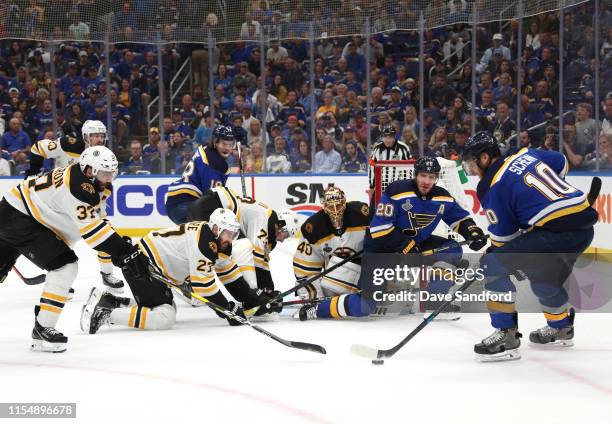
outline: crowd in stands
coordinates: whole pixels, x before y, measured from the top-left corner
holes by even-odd
[[[602,1],[600,45],[594,45],[593,1],[568,9],[564,16],[563,47],[560,43],[558,12],[544,13],[525,19],[521,54],[517,57],[518,21],[478,25],[478,61],[470,63],[471,26],[460,24],[425,31],[424,112],[420,116],[418,32],[394,30],[392,5],[383,7],[373,29],[382,32],[370,37],[368,50],[363,36],[338,37],[322,29],[314,42],[314,73],[311,84],[308,41],[300,38],[269,39],[263,52],[258,40],[265,14],[256,7],[247,13],[240,41],[217,45],[211,58],[205,45],[196,43],[165,44],[159,55],[155,44],[113,43],[107,58],[100,42],[63,42],[52,51],[46,42],[0,39],[0,175],[19,175],[28,168],[29,147],[37,140],[55,137],[54,132],[78,127],[87,119],[99,119],[111,129],[112,146],[121,160],[121,173],[182,173],[197,148],[209,142],[215,125],[222,123],[239,128],[245,172],[296,173],[367,172],[369,139],[375,144],[385,126],[395,128],[397,140],[406,144],[416,159],[421,153],[458,160],[473,128],[492,132],[510,153],[523,146],[559,150],[559,50],[564,49],[564,106],[563,150],[573,169],[612,169],[612,10]],[[147,122],[147,106],[159,95],[160,77],[167,96],[168,84],[186,58],[192,58],[192,89],[178,97],[172,110],[167,111],[160,128]],[[131,2],[124,2],[112,23],[123,32],[135,25]],[[88,30],[76,13],[65,28],[54,29],[59,35]],[[600,52],[600,100],[594,98],[595,50]],[[438,3],[456,14],[467,8],[465,0]],[[212,98],[214,117],[210,108],[208,67],[213,66]],[[517,105],[520,109],[521,133],[516,134]],[[57,94],[55,108],[50,87],[55,84]],[[595,125],[595,107],[600,109],[600,123]],[[476,72],[476,87],[472,86],[472,72]],[[472,104],[472,89],[476,90],[476,104]],[[56,80],[51,78],[51,65],[55,68]],[[231,163],[237,167],[237,153]],[[521,76],[520,93],[516,81]]]

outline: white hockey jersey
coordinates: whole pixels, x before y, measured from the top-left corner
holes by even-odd
[[[142,238],[139,243],[141,249],[162,274],[177,284],[181,284],[186,281],[191,283],[194,293],[208,297],[213,295],[220,290],[215,282],[215,272],[224,285],[232,283],[240,277],[240,272],[237,266],[228,255],[218,252],[217,244],[214,235],[205,221],[195,221],[166,229],[153,231]]]
[[[30,175],[38,173],[44,159],[54,159],[54,167],[65,167],[71,164],[78,162],[80,155],[86,147],[83,141],[75,137],[64,135],[54,140],[44,139],[33,144],[31,148],[31,155],[30,159],[31,165],[31,170]]]
[[[103,193],[98,192],[91,181],[83,173],[77,163],[66,167],[61,167],[36,178],[27,179],[11,189],[5,195],[7,202],[24,214],[29,215],[41,224],[53,231],[56,235],[68,245],[72,246],[83,237],[89,246],[99,251],[98,246],[114,235],[123,243],[108,221],[101,219],[105,216],[104,201],[110,194],[110,190],[106,189]]]
[[[343,217],[343,228],[339,231],[335,230],[327,214],[322,209],[308,219],[301,225],[301,231],[303,238],[298,245],[293,261],[294,273],[297,279],[310,277],[320,273],[327,264],[332,256],[346,258],[362,250],[366,230],[369,225],[369,209],[367,204],[361,202],[354,201],[348,202]]]

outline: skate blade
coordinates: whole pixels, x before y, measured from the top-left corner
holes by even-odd
[[[455,313],[442,313],[435,317],[433,321],[438,321],[442,322],[449,321],[458,321],[461,317],[459,314]]]
[[[67,343],[51,343],[43,341],[44,340],[33,339],[31,345],[31,350],[37,352],[42,352],[61,353],[67,351]]]
[[[80,321],[80,327],[83,332],[89,333],[89,323],[93,312],[94,306],[98,301],[101,296],[104,292],[103,290],[93,287],[84,306],[82,307],[82,311]]]
[[[482,363],[489,362],[498,362],[516,360],[520,359],[521,355],[518,348],[517,349],[513,349],[502,352],[495,354],[475,354],[475,360]]]
[[[574,343],[573,339],[569,339],[567,340],[557,340],[553,342],[543,344],[530,341],[529,344],[533,347],[535,347],[545,349],[550,348],[554,349],[561,348],[573,347]]]

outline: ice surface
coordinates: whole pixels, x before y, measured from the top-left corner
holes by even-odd
[[[376,423],[393,422],[510,423],[567,421],[612,423],[612,315],[579,314],[575,348],[551,351],[530,347],[524,338],[521,361],[483,364],[473,361],[472,345],[491,332],[486,314],[465,314],[459,322],[434,322],[382,366],[373,366],[369,360],[348,353],[353,342],[384,349],[394,345],[419,323],[419,316],[362,320],[297,322],[288,317],[259,325],[285,338],[321,344],[329,351],[325,356],[284,347],[247,327],[230,327],[206,308],[192,308],[178,300],[177,323],[172,330],[156,332],[104,326],[97,335],[84,335],[79,328],[80,310],[93,284],[101,284],[94,252],[80,244],[77,249],[80,260],[75,299],[68,303],[57,327],[69,337],[68,351],[60,354],[36,353],[29,351],[34,306],[44,286],[25,286],[12,273],[0,288],[0,304],[4,321],[0,328],[0,402],[76,402],[78,423],[158,423],[214,422],[219,424],[244,422],[289,423]],[[272,256],[273,277],[282,290],[294,283],[288,251],[281,246]],[[522,314],[519,321],[523,334],[544,324],[540,314]],[[38,274],[39,270],[22,257],[17,264],[26,275]]]

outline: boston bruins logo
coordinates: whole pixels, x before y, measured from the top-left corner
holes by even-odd
[[[306,223],[305,228],[305,232],[308,233],[312,233],[313,229],[313,227],[312,223]]]
[[[77,139],[73,137],[68,137],[68,143],[71,144],[75,144],[77,143]]]
[[[211,241],[210,243],[209,241],[209,248],[215,253],[217,253],[218,249],[217,250],[217,245],[216,243]]]
[[[361,211],[362,215],[367,216],[369,216],[369,206],[364,204],[364,205],[361,206]]]
[[[348,247],[339,247],[335,249],[333,253],[334,255],[339,257],[345,259],[355,254],[357,252],[356,251]]]
[[[85,191],[91,194],[93,194],[95,193],[95,189],[93,185],[85,182],[81,184],[81,188]]]

